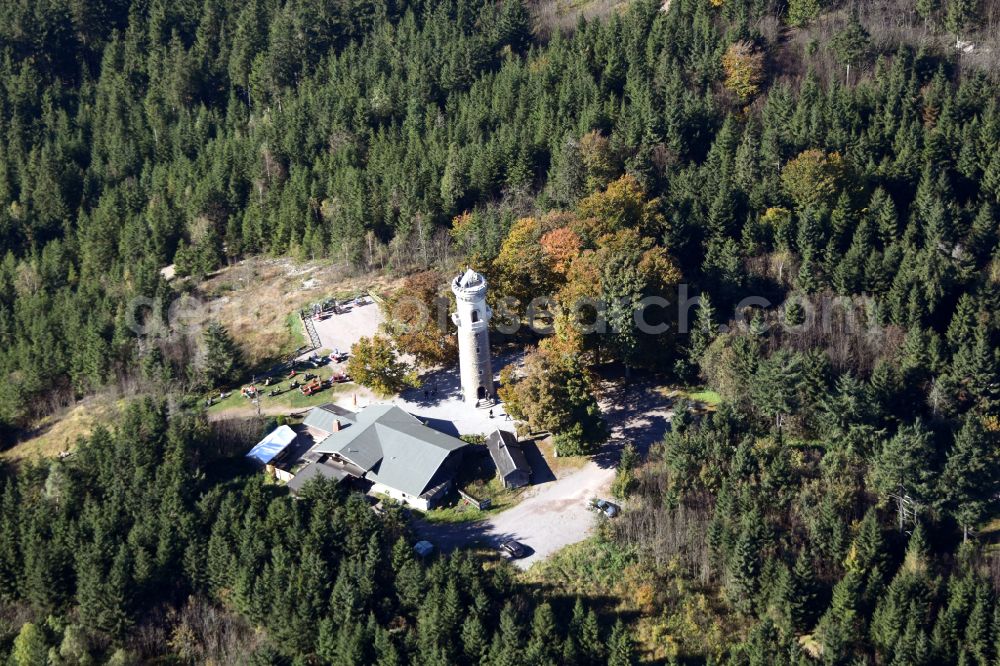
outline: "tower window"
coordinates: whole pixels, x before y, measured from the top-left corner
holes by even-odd
[[[477,310],[473,310],[472,313],[472,322],[474,323],[479,321],[479,311]]]

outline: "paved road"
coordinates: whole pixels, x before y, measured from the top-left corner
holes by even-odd
[[[534,487],[529,495],[517,505],[484,521],[460,524],[430,524],[419,522],[416,526],[417,533],[446,551],[477,542],[497,545],[505,539],[513,538],[527,545],[533,552],[527,557],[514,562],[524,570],[568,545],[584,540],[594,527],[596,517],[586,506],[589,498],[607,496],[623,444],[630,440],[644,453],[651,444],[661,439],[668,428],[669,416],[667,401],[649,385],[620,382],[605,386],[606,394],[603,406],[612,430],[612,437],[599,454],[582,467],[559,478]]]

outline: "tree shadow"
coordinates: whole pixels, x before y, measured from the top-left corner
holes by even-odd
[[[408,402],[424,407],[429,407],[437,405],[443,401],[461,398],[461,389],[459,372],[457,366],[452,367],[440,367],[425,371],[418,376],[419,386],[401,392],[400,397]]]
[[[457,361],[446,366],[441,366],[425,370],[418,375],[418,387],[405,390],[399,395],[402,399],[422,407],[428,407],[435,406],[446,400],[462,400],[460,370]],[[506,349],[492,358],[494,378],[503,367],[520,359],[523,354],[519,351],[511,349]]]
[[[482,547],[497,547],[505,540],[512,538],[516,539],[516,535],[491,533],[489,521],[485,520],[445,523],[432,523],[417,517],[413,517],[410,524],[416,537],[432,542],[441,552],[451,552],[459,548]]]

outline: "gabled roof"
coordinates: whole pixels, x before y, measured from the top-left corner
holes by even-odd
[[[309,412],[303,422],[306,426],[329,433],[335,432],[339,429],[335,423],[339,421],[345,421],[350,422],[354,420],[356,414],[331,403],[326,403],[315,407]]]
[[[291,491],[296,493],[301,490],[310,479],[319,477],[332,479],[336,481],[342,480],[348,476],[346,471],[337,467],[320,463],[314,463],[308,465],[297,474],[288,482],[287,486]]]
[[[451,453],[466,446],[465,442],[425,426],[414,416],[393,405],[374,405],[356,414],[355,425],[333,433],[318,444],[314,450],[318,453],[336,454],[365,470],[365,478],[418,497],[425,491],[435,474]]]
[[[515,435],[508,431],[498,429],[489,435],[486,441],[487,447],[500,475],[504,477],[515,470],[530,473],[530,467],[520,446]]]
[[[269,463],[289,446],[296,439],[296,434],[294,430],[287,425],[283,425],[271,432],[248,452],[246,457],[253,459],[264,465]]]

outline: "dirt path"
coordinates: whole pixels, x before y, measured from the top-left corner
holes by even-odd
[[[207,417],[209,421],[219,421],[243,418],[251,418],[257,414],[257,408],[251,405],[228,408],[213,412],[208,412]],[[262,416],[299,415],[303,415],[309,411],[313,407],[295,408],[291,408],[287,406],[277,406],[265,407],[261,406],[260,413]]]
[[[654,390],[653,385],[637,384],[606,385],[604,409],[612,430],[612,437],[602,450],[582,467],[557,479],[535,486],[530,494],[517,505],[484,521],[460,524],[430,524],[420,521],[415,526],[418,534],[445,551],[477,542],[496,545],[507,539],[516,539],[532,549],[530,555],[514,563],[524,570],[568,545],[584,540],[595,526],[596,515],[587,509],[588,499],[595,497],[607,497],[622,446],[630,440],[644,453],[651,444],[661,439],[669,426],[669,413],[665,398]]]

